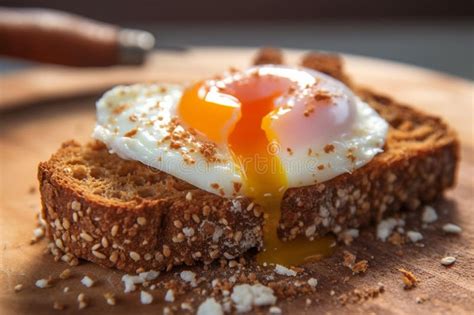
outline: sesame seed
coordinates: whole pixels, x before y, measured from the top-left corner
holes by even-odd
[[[77,211],[81,210],[81,204],[77,201],[73,200],[75,201],[72,201],[71,205],[71,209],[75,211]]]
[[[92,242],[93,241],[93,237],[87,233],[85,232],[81,232],[80,235],[81,238],[88,242]]]
[[[211,208],[208,206],[204,206],[202,210],[204,216],[208,216],[210,214]]]
[[[195,214],[193,214],[192,217],[193,221],[198,224],[200,223],[200,219],[199,216],[198,216]]]
[[[56,239],[55,242],[56,246],[61,249],[65,248],[64,247],[62,242],[61,239]]]
[[[103,238],[102,236],[101,243],[104,248],[107,248],[109,245],[107,238],[104,236]]]
[[[176,228],[182,228],[183,225],[182,225],[181,221],[177,220],[176,221],[175,219],[173,223]]]
[[[185,198],[187,199],[185,200],[191,201],[192,199],[192,194],[193,193],[189,192],[187,193]]]
[[[170,246],[165,245],[163,245],[163,254],[165,257],[169,257],[171,255],[171,251],[169,247]]]
[[[63,228],[60,222],[59,218],[56,218],[54,221],[54,226],[57,228],[55,229],[61,230]]]
[[[228,225],[228,221],[224,218],[222,218],[219,220],[219,224],[220,223],[226,226]]]
[[[97,243],[93,245],[91,249],[94,250],[96,250],[101,247],[101,244],[99,243]]]
[[[138,224],[143,226],[144,225],[148,222],[147,221],[145,217],[139,217],[138,216],[137,221]]]
[[[241,238],[242,240],[242,235],[243,235],[241,231],[237,231],[234,235],[234,239],[236,242],[240,242]]]
[[[219,255],[219,250],[215,249],[217,250],[214,250],[210,252],[209,253],[210,258],[214,259],[218,257]]]
[[[70,227],[70,223],[65,217],[63,220],[63,224],[62,224],[64,228],[64,229],[68,230]]]
[[[130,258],[131,258],[135,261],[139,261],[141,257],[140,256],[137,252],[131,251],[129,254]]]
[[[114,252],[109,256],[109,260],[114,263],[116,263],[118,259],[118,252],[114,251],[116,252]]]
[[[20,292],[23,288],[23,284],[17,284],[16,286],[15,284],[14,291],[16,292]]]
[[[118,232],[119,227],[118,225],[114,225],[111,229],[111,234],[112,236],[116,236]]]
[[[98,258],[101,259],[106,259],[106,255],[105,255],[102,253],[98,251],[94,250],[92,250],[93,255]]]
[[[156,252],[155,255],[155,257],[154,257],[156,261],[161,262],[164,260],[164,256],[159,252]]]
[[[73,219],[74,222],[78,222],[78,216],[76,212],[75,211],[72,215]]]
[[[172,241],[175,243],[179,243],[184,241],[185,239],[185,238],[184,234],[180,233],[179,233],[175,236],[173,236]]]

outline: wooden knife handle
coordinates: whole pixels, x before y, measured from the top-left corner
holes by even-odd
[[[116,26],[95,21],[74,15],[58,11],[42,9],[14,9],[0,8],[0,54],[42,62],[75,66],[106,66],[118,64],[138,64],[143,62],[146,53],[154,47],[154,37],[147,32],[134,30],[122,29]]]

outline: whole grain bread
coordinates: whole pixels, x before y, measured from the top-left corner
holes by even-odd
[[[84,146],[69,140],[46,162],[40,163],[38,175],[42,200],[42,214],[47,224],[47,234],[52,243],[51,248],[57,257],[69,261],[80,258],[108,267],[114,267],[129,272],[170,269],[181,264],[209,263],[218,258],[232,259],[252,248],[261,248],[263,217],[261,208],[245,198],[229,200],[198,189],[183,181],[135,161],[124,160],[109,152],[103,144],[94,141]],[[460,146],[454,132],[442,120],[397,103],[388,97],[352,85],[343,71],[342,60],[338,57],[325,54],[311,53],[302,60],[305,66],[333,75],[352,87],[356,94],[371,105],[390,125],[384,152],[378,155],[368,164],[350,174],[345,174],[323,183],[310,186],[289,189],[284,195],[279,232],[280,238],[288,240],[303,234],[310,239],[332,232],[342,236],[348,228],[359,228],[401,209],[417,210],[423,203],[430,202],[441,196],[444,190],[454,185]]]

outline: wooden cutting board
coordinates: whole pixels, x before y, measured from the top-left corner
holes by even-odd
[[[156,301],[151,305],[141,305],[137,293],[125,295],[120,282],[121,273],[85,263],[73,269],[74,276],[47,289],[37,289],[33,283],[38,279],[57,275],[68,266],[63,263],[55,263],[50,255],[43,255],[45,242],[29,245],[39,204],[36,176],[36,168],[39,161],[46,160],[66,139],[88,140],[94,124],[94,102],[98,94],[115,84],[136,82],[161,81],[184,82],[208,77],[230,67],[246,67],[255,51],[250,49],[199,48],[183,53],[154,53],[141,68],[119,67],[107,69],[74,69],[46,66],[0,77],[0,158],[0,314],[51,314],[53,302],[58,301],[68,306],[62,313],[115,314],[138,313],[160,314],[165,304],[162,292],[153,292]],[[346,68],[356,82],[392,96],[398,100],[443,117],[458,131],[462,144],[462,156],[457,187],[435,206],[440,216],[439,221],[426,229],[422,229],[424,247],[405,245],[400,250],[397,246],[372,240],[374,227],[365,229],[350,250],[359,257],[369,260],[370,267],[364,276],[353,276],[350,270],[340,265],[340,253],[345,248],[338,248],[335,255],[321,262],[311,264],[308,268],[320,281],[317,292],[311,295],[312,306],[305,306],[305,297],[281,302],[283,314],[352,314],[356,313],[399,314],[417,313],[422,314],[472,314],[474,303],[474,182],[474,142],[473,138],[474,86],[472,82],[416,67],[379,60],[346,55]],[[385,292],[377,297],[343,306],[336,299],[343,294],[352,294],[355,288],[361,289],[374,287],[380,282],[384,284]],[[397,270],[400,266],[413,271],[420,280],[419,286],[411,291],[404,290]],[[446,236],[439,229],[446,222],[456,223],[464,229],[460,236]],[[80,291],[91,297],[91,304],[86,310],[77,311],[76,297]],[[80,278],[86,272],[100,281],[90,290],[80,285]],[[115,292],[119,298],[117,307],[107,306],[102,296],[105,291]],[[438,262],[447,254],[457,257],[456,263],[447,269]],[[288,51],[288,62],[296,62],[302,51]],[[20,283],[24,286],[22,292],[14,293],[14,286]],[[419,223],[419,214],[411,214],[412,220]],[[70,293],[62,293],[65,286],[70,286]],[[417,304],[416,299],[427,300]],[[174,277],[173,273],[164,277]]]

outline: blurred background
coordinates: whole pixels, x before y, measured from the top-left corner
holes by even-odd
[[[377,1],[373,0],[248,0],[226,1],[209,0],[189,1],[183,0],[161,1],[146,0],[120,1],[112,0],[92,1],[2,0],[0,6],[8,7],[37,7],[58,9],[117,25],[147,30],[156,37],[156,48],[169,49],[180,49],[191,46],[259,46],[268,45],[284,47],[327,50],[395,60],[441,71],[474,80],[474,6],[472,0],[452,0],[448,1],[420,0]],[[28,67],[34,64],[0,56],[0,73],[7,73]]]

